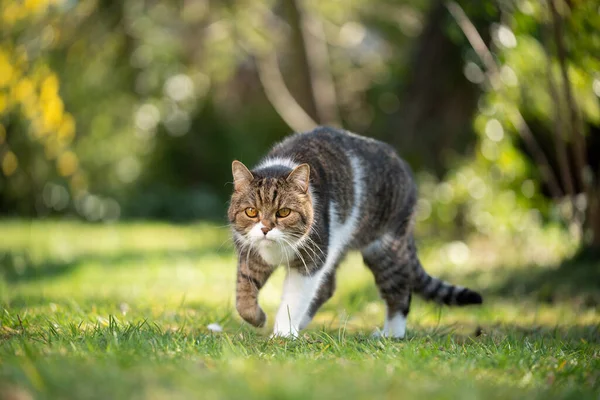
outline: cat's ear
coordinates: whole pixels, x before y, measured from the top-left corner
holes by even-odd
[[[235,191],[240,190],[249,185],[254,178],[252,174],[248,169],[242,162],[236,160],[232,162],[232,173],[234,181],[234,187]]]
[[[309,187],[310,169],[309,165],[305,163],[298,166],[291,171],[287,178],[287,181],[294,183],[299,186],[300,189],[305,193],[307,192]]]

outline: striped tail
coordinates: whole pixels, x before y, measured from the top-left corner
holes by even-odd
[[[430,276],[419,264],[419,270],[417,274],[417,280],[414,285],[414,290],[425,299],[434,301],[441,304],[462,306],[474,304],[482,304],[483,300],[481,295],[477,292],[470,289],[459,286],[453,285],[440,279]]]

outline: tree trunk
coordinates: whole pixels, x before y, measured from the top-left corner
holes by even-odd
[[[302,28],[302,14],[296,0],[284,0],[282,3],[285,16],[291,28],[290,42],[291,62],[286,68],[292,71],[294,79],[288,82],[288,86],[299,104],[314,121],[320,123],[315,96],[311,80],[309,59],[307,54],[305,41]]]
[[[440,178],[445,173],[449,155],[453,152],[465,155],[475,139],[472,128],[472,118],[476,110],[480,89],[466,79],[463,73],[462,49],[447,36],[448,13],[442,1],[437,0],[433,3],[427,18],[423,31],[416,44],[414,53],[410,66],[406,87],[398,89],[401,101],[399,120],[390,121],[390,126],[401,126],[400,132],[395,132],[391,140],[395,146],[415,167],[433,170]],[[410,153],[421,155],[422,159],[413,159],[404,149],[411,149]],[[485,27],[482,32],[489,31]]]

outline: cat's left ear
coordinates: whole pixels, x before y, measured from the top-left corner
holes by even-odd
[[[248,169],[242,162],[235,160],[232,164],[232,173],[234,181],[234,188],[236,191],[242,189],[250,184],[254,178],[252,174]]]
[[[307,192],[309,187],[310,169],[309,165],[305,163],[298,166],[291,171],[287,178],[287,181],[294,183],[299,186],[300,189],[305,193]]]

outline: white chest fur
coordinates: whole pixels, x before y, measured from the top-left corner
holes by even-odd
[[[287,245],[274,242],[269,242],[265,241],[258,244],[258,252],[259,254],[267,264],[274,266],[285,264],[286,265],[294,259],[294,253],[291,248]]]

